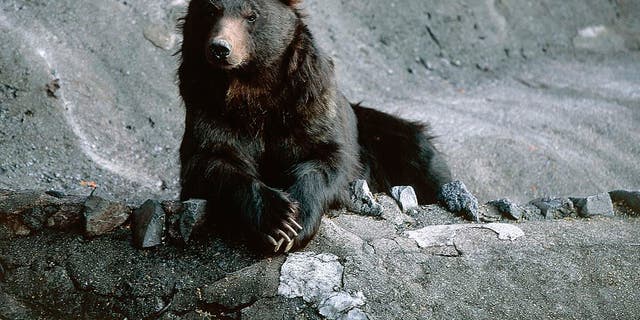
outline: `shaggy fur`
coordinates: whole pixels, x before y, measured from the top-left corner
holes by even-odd
[[[181,199],[202,198],[209,200],[209,217],[230,227],[236,232],[251,236],[253,243],[261,244],[274,251],[286,251],[304,246],[317,233],[323,213],[332,206],[341,204],[349,182],[359,178],[367,178],[375,190],[387,191],[392,185],[414,185],[421,202],[434,202],[439,186],[451,180],[446,164],[424,132],[425,127],[370,109],[350,104],[337,89],[331,60],[318,50],[297,6],[300,1],[270,0],[192,0],[183,27],[182,61],[179,71],[180,92],[186,107],[186,126],[181,148]]]

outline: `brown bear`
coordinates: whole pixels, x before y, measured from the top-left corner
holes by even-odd
[[[349,103],[337,88],[332,60],[316,46],[296,0],[191,0],[182,26],[184,38],[181,49],[181,64],[178,72],[180,93],[186,106],[186,126],[180,151],[181,165],[181,199],[202,198],[209,202],[209,217],[236,233],[249,236],[252,242],[275,252],[284,252],[305,246],[318,230],[323,213],[333,206],[343,205],[348,184],[355,179],[367,179],[373,191],[387,191],[393,185],[413,185],[421,203],[434,203],[441,185],[452,181],[447,165],[426,134],[424,125],[406,121],[378,111]]]

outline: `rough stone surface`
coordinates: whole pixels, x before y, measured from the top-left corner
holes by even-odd
[[[384,216],[403,215],[391,197],[376,195],[378,199],[385,199],[397,214],[383,213],[382,219],[349,213],[323,219],[319,233],[305,250],[285,256],[261,257],[236,244],[218,239],[215,234],[196,237],[185,246],[168,243],[150,250],[137,250],[130,244],[131,230],[124,227],[88,240],[71,231],[44,227],[23,236],[0,238],[0,317],[12,319],[86,318],[233,319],[392,319],[401,314],[404,319],[461,319],[493,317],[497,314],[520,319],[561,318],[637,318],[640,314],[637,302],[640,297],[638,237],[639,219],[614,205],[615,216],[567,219],[548,221],[538,212],[539,220],[531,221],[525,217],[517,223],[470,223],[436,205],[417,207],[412,218],[398,224]],[[164,201],[161,206],[173,215],[182,211],[183,203]],[[469,304],[465,297],[489,297],[501,303]],[[4,203],[17,203],[6,195]],[[23,211],[15,215],[20,219],[29,212]],[[22,199],[24,193],[15,193],[16,199]],[[0,219],[0,226],[10,222]]]
[[[364,306],[366,299],[362,292],[349,293],[341,289],[344,269],[342,264],[338,261],[339,257],[332,254],[317,254],[313,252],[292,253],[282,265],[278,293],[288,298],[301,298],[305,301],[317,306],[319,313],[327,319],[347,319],[349,312],[355,308]],[[360,315],[356,313],[351,316]]]
[[[194,230],[201,226],[204,222],[206,217],[206,213],[207,203],[205,200],[197,199],[193,199],[182,202],[182,211],[180,212],[179,227],[180,233],[184,242],[188,242],[191,237]]]
[[[491,201],[487,203],[495,207],[506,217],[510,219],[517,220],[521,219],[524,215],[524,210],[519,206],[515,203],[508,199],[499,199],[497,200]]]
[[[133,211],[132,218],[132,224],[133,244],[138,248],[150,248],[161,244],[164,237],[166,215],[160,203],[154,200],[147,200],[141,207]]]
[[[578,212],[581,217],[604,216],[614,216],[614,211],[613,204],[609,193],[603,193],[601,194],[595,195],[584,198],[573,198],[571,199],[578,211]]]
[[[365,215],[375,216],[379,216],[382,214],[383,210],[382,206],[377,202],[370,190],[368,184],[366,180],[357,180],[349,184],[351,202],[349,205],[349,209],[357,213]]]
[[[398,203],[402,211],[405,212],[409,210],[417,208],[419,206],[418,202],[417,197],[414,190],[412,186],[394,186],[391,190],[391,194]]]
[[[478,213],[479,206],[477,198],[469,192],[464,183],[460,181],[453,181],[442,186],[442,187],[438,196],[439,200],[444,203],[445,206],[449,211],[462,213],[466,217],[471,220],[475,221],[479,221],[479,211]]]
[[[575,217],[577,213],[572,201],[568,198],[541,198],[530,201],[532,202],[529,203],[540,209],[542,215],[547,219],[556,219],[568,217]]]
[[[108,200],[97,196],[89,196],[84,204],[85,231],[85,235],[92,237],[102,235],[109,232],[122,225],[129,217],[131,213],[131,209],[124,204],[120,202]]]

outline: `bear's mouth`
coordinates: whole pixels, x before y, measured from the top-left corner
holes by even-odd
[[[242,60],[238,61],[235,61],[235,59],[231,59],[231,57],[227,58],[220,58],[213,56],[215,55],[207,54],[206,57],[208,64],[216,68],[225,70],[229,70],[236,69],[241,67],[243,63]]]

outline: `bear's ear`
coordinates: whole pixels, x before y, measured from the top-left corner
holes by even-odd
[[[298,5],[303,1],[301,0],[282,0],[280,1],[287,5],[292,7],[296,7]]]

